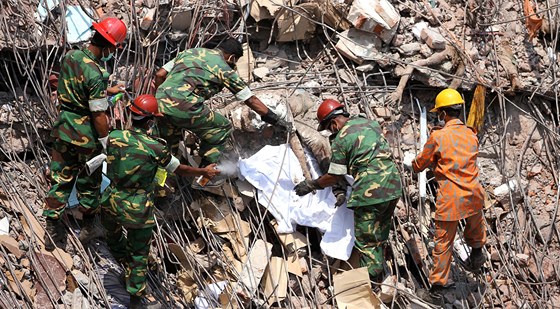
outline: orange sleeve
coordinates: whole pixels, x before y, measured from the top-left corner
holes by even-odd
[[[434,133],[428,139],[422,151],[412,162],[413,171],[417,173],[422,171],[435,162],[435,160],[439,147],[438,143],[434,137]]]

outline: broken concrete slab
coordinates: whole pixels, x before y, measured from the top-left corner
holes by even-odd
[[[315,3],[304,3],[288,9],[282,9],[278,14],[277,20],[278,32],[276,37],[276,41],[281,42],[286,42],[302,40],[307,40],[313,37],[317,25],[313,22],[319,14],[319,6]]]
[[[368,32],[358,30],[358,29],[353,28],[343,32],[338,35],[339,39],[335,47],[338,51],[346,57],[359,64],[361,64],[367,60],[376,60],[380,55],[379,51],[382,45],[382,41],[376,36]]]
[[[427,27],[422,29],[421,34],[422,39],[424,40],[429,47],[435,50],[441,50],[445,49],[446,45],[446,41],[444,37],[440,34],[439,29],[435,29],[430,27]]]
[[[400,19],[400,15],[389,1],[385,0],[354,0],[349,12],[347,18],[353,25],[357,29],[375,34],[386,43],[390,43],[397,30],[398,24]]]

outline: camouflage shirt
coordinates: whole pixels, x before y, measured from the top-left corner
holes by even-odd
[[[392,154],[387,142],[382,134],[381,128],[378,122],[358,117],[351,117],[343,127],[331,140],[331,162],[328,173],[335,175],[351,174],[355,179],[351,196],[348,201],[348,207],[364,206],[386,202],[401,197],[401,185],[399,172],[392,160]]]
[[[97,147],[97,133],[91,120],[91,113],[90,108],[91,104],[101,105],[106,104],[106,93],[109,75],[105,69],[101,67],[95,56],[86,48],[79,50],[72,50],[67,53],[62,62],[58,86],[58,97],[60,112],[58,119],[53,126],[52,136],[60,138],[62,140],[84,148],[93,149]]]
[[[112,182],[104,192],[101,201],[104,212],[108,213],[124,226],[131,228],[142,228],[154,225],[153,207],[154,191],[155,184],[154,179],[158,167],[168,167],[174,161],[179,162],[168,151],[167,147],[160,141],[148,135],[145,130],[134,128],[130,130],[115,130],[110,133],[107,150],[107,176]]]
[[[251,92],[245,83],[239,76],[236,71],[229,66],[224,59],[221,51],[203,48],[195,48],[182,51],[178,56],[163,67],[168,73],[166,79],[158,88],[156,95],[159,105],[159,109],[163,114],[178,118],[189,119],[193,113],[202,108],[202,103],[221,91],[225,87],[235,94],[238,99],[244,101],[252,95]]]

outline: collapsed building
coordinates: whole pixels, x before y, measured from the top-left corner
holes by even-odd
[[[112,83],[123,82],[132,89],[130,96],[151,91],[151,78],[157,68],[185,48],[201,46],[214,37],[234,35],[245,43],[245,56],[237,63],[238,71],[264,103],[279,112],[293,117],[298,133],[295,139],[266,126],[256,115],[226,92],[206,103],[230,118],[235,128],[234,138],[241,160],[236,168],[240,173],[219,190],[191,191],[189,179],[175,178],[173,196],[159,207],[149,269],[150,296],[170,307],[219,308],[343,308],[368,307],[430,308],[418,296],[418,291],[426,288],[431,259],[430,207],[434,205],[435,182],[428,173],[423,180],[401,170],[405,193],[395,212],[383,285],[374,285],[359,271],[352,255],[351,214],[327,205],[321,209],[314,200],[329,201],[329,192],[318,193],[307,201],[290,204],[289,181],[274,173],[288,164],[300,178],[307,173],[318,175],[330,155],[328,139],[315,130],[315,110],[322,99],[333,98],[345,103],[350,112],[380,121],[397,161],[420,149],[421,117],[433,123],[433,116],[424,112],[432,106],[437,91],[449,86],[463,92],[469,124],[478,127],[480,180],[488,195],[484,209],[488,230],[487,261],[481,274],[470,274],[457,263],[451,265],[455,287],[445,293],[446,308],[554,308],[560,301],[559,142],[560,138],[558,33],[560,9],[558,1],[415,1],[361,0],[347,1],[313,0],[296,2],[279,0],[229,1],[139,1],[130,3],[116,0],[59,2],[10,0],[0,3],[0,159],[0,305],[6,308],[125,308],[128,302],[121,267],[111,256],[102,237],[84,247],[71,232],[65,244],[51,253],[43,250],[44,220],[40,214],[48,184],[46,173],[51,144],[50,129],[57,115],[56,90],[58,64],[65,52],[89,39],[91,21],[111,15],[123,19],[130,29],[126,46],[108,66]],[[196,139],[186,133],[182,149],[185,160],[196,157]],[[456,238],[455,261],[469,250]],[[79,228],[70,215],[67,224],[75,233]]]

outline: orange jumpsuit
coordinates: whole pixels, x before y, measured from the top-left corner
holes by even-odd
[[[478,139],[475,133],[458,119],[454,119],[447,122],[443,128],[432,131],[421,153],[413,160],[412,165],[415,172],[419,172],[431,166],[439,187],[437,198],[435,216],[435,247],[433,251],[434,267],[430,275],[429,279],[432,284],[443,285],[447,283],[450,271],[453,243],[456,233],[459,220],[466,219],[466,226],[464,232],[464,237],[467,244],[473,248],[481,248],[486,242],[486,230],[483,218],[484,191],[477,178],[479,173],[476,163],[478,152]]]

